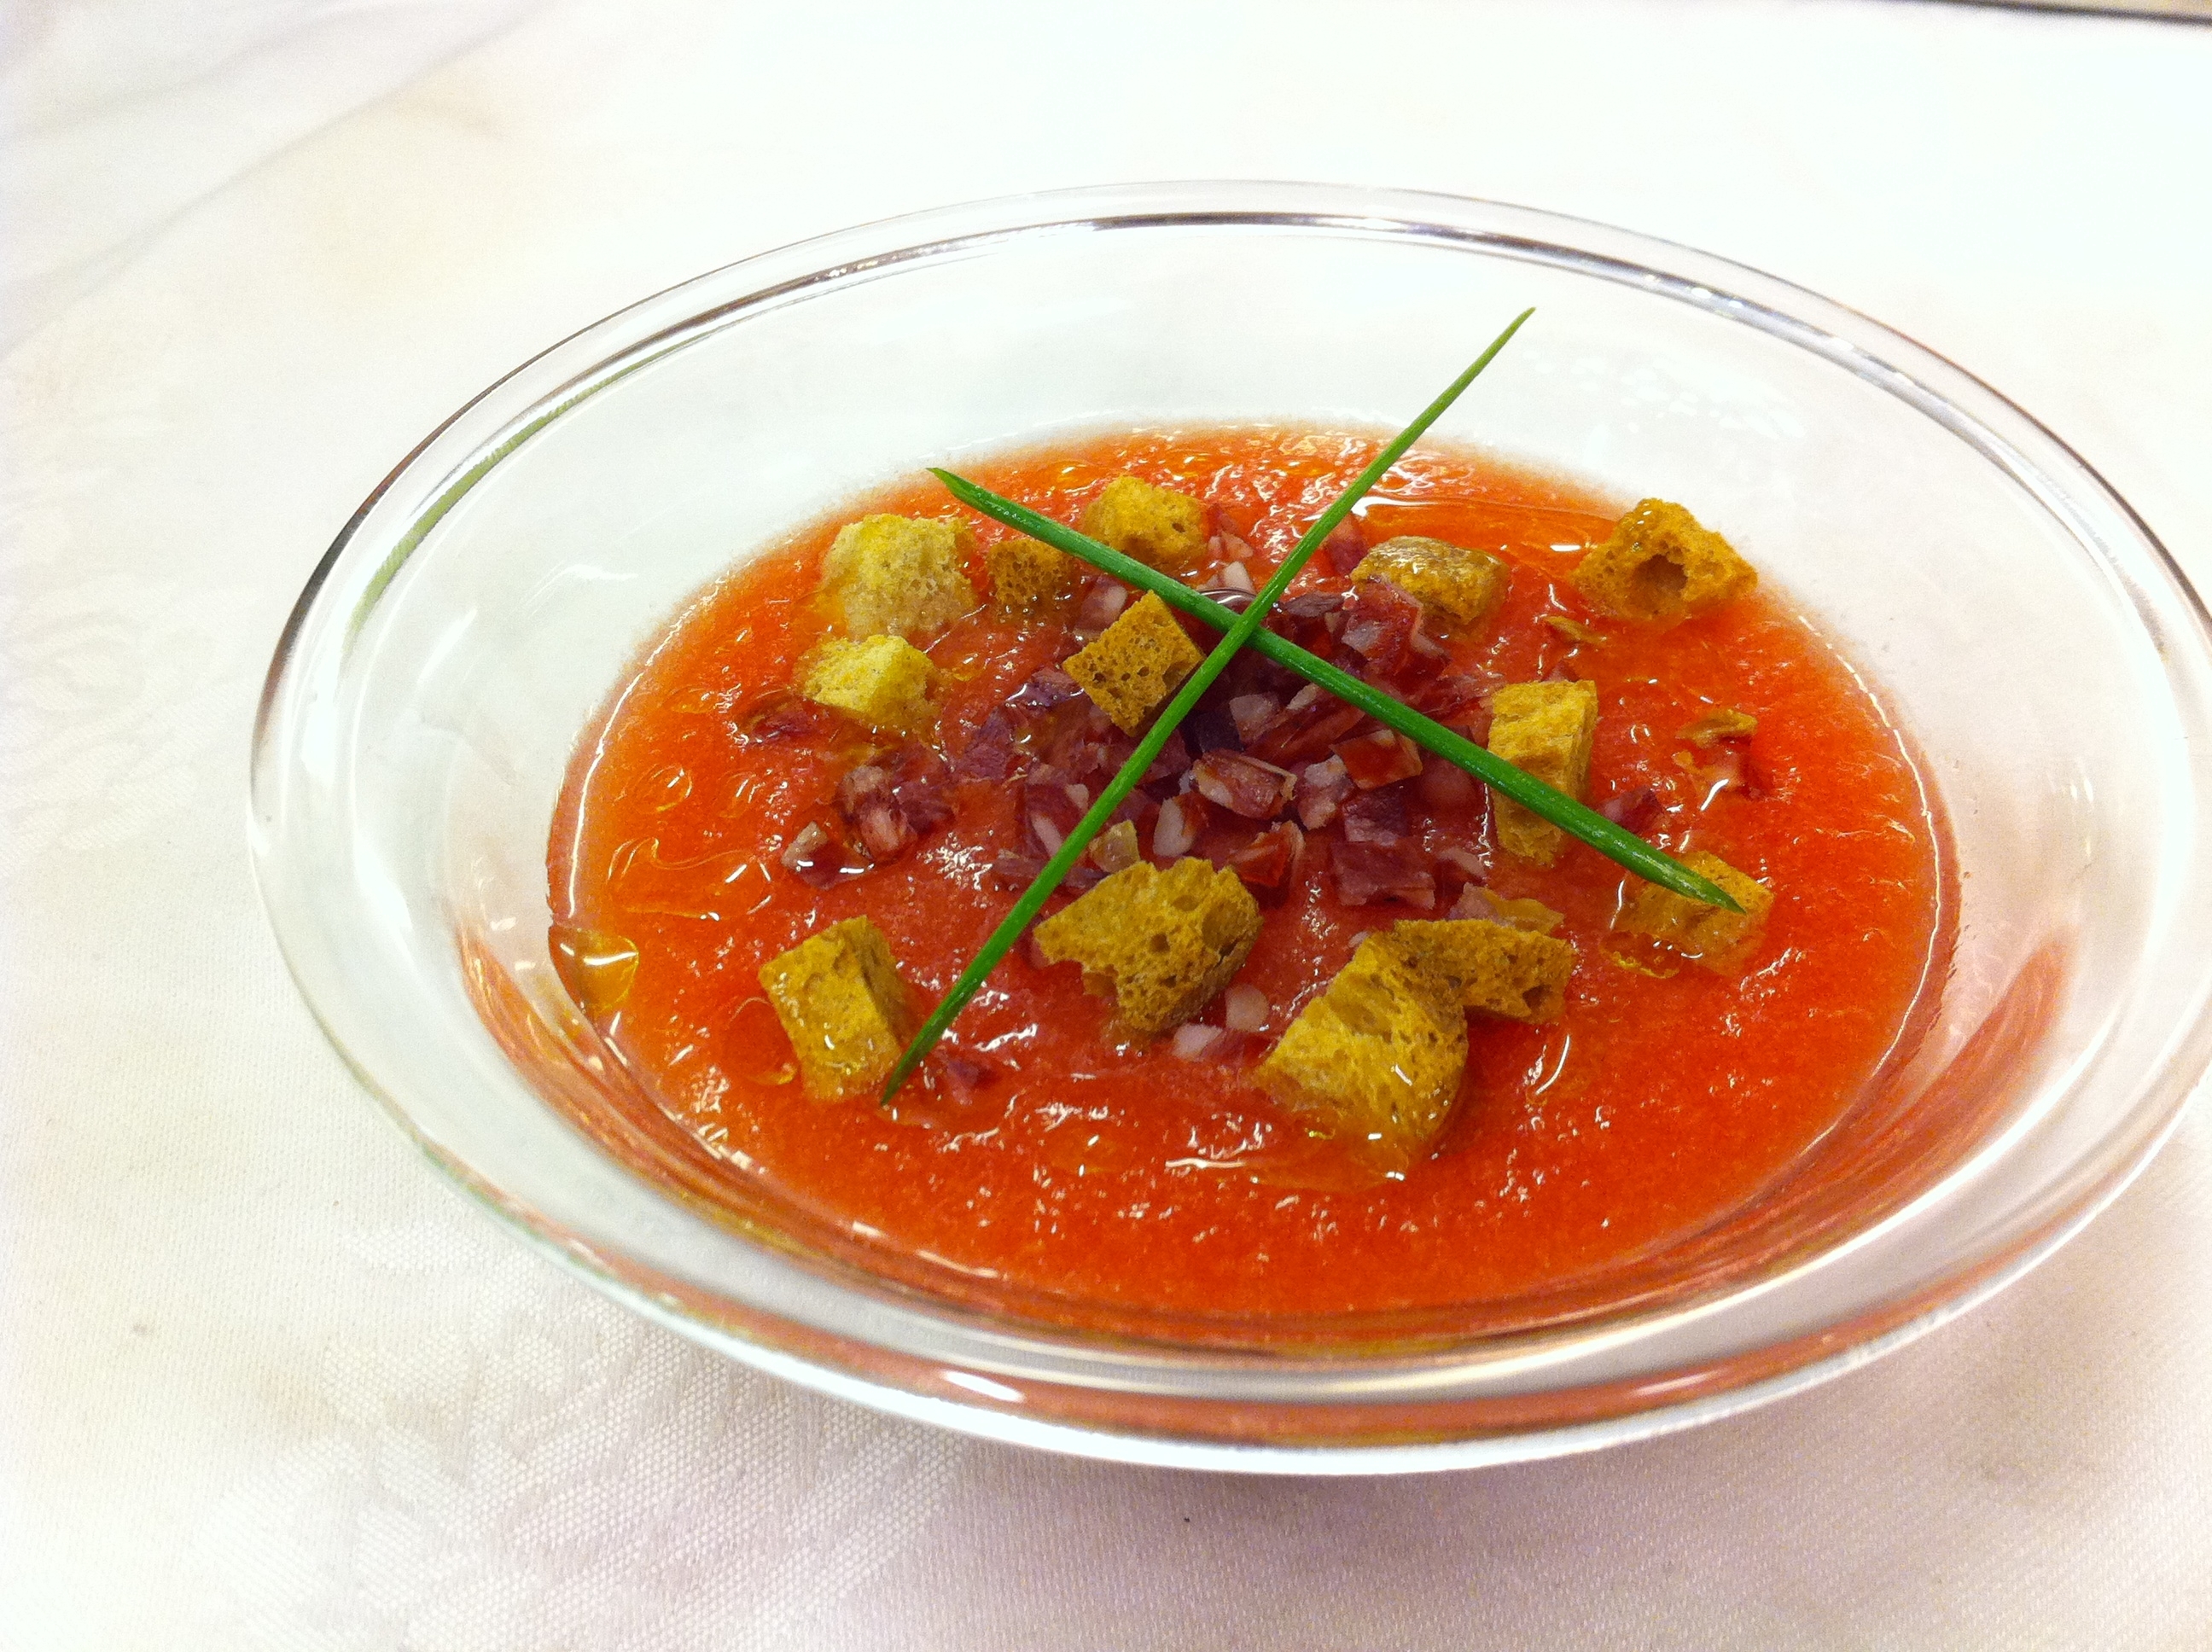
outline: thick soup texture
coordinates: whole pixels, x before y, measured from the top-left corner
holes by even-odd
[[[1901,1048],[1945,966],[1942,829],[1901,738],[1854,671],[1767,591],[1669,626],[1593,615],[1567,576],[1619,514],[1557,483],[1463,455],[1416,452],[1358,510],[1366,543],[1413,533],[1497,553],[1512,567],[1504,604],[1479,635],[1451,640],[1446,671],[1468,686],[1581,677],[1600,694],[1589,796],[1677,855],[1710,850],[1774,892],[1772,910],[1748,957],[1716,972],[1613,927],[1637,879],[1576,842],[1545,869],[1498,850],[1486,795],[1434,760],[1405,787],[1401,854],[1429,872],[1434,905],[1343,902],[1328,866],[1342,825],[1312,831],[1237,980],[1239,1031],[1127,1042],[1072,963],[1045,967],[1032,945],[1011,954],[897,1103],[810,1099],[758,977],[762,964],[836,921],[865,915],[878,927],[919,1005],[935,1002],[974,956],[1042,856],[1027,772],[1067,756],[1069,710],[1023,713],[1018,691],[1079,646],[1066,626],[1015,628],[973,613],[930,644],[943,714],[932,738],[902,742],[794,699],[789,687],[824,624],[811,598],[838,524],[872,511],[966,520],[986,547],[1007,531],[959,510],[927,478],[889,489],[744,565],[673,618],[580,746],[551,838],[556,955],[578,1000],[654,1098],[737,1182],[757,1177],[870,1241],[1006,1285],[1139,1309],[1295,1315],[1465,1304],[1571,1285],[1649,1254],[1736,1210],[1808,1153]],[[1547,1023],[1472,1017],[1464,1084],[1427,1157],[1389,1176],[1307,1129],[1248,1081],[1251,1065],[1369,933],[1402,918],[1443,917],[1467,883],[1556,908],[1576,956],[1563,1013]],[[1073,524],[1110,479],[1128,473],[1206,501],[1224,562],[1193,576],[1201,586],[1266,574],[1375,450],[1370,438],[1268,427],[1128,434],[1025,452],[975,466],[983,484]],[[889,864],[869,865],[836,799],[841,776],[863,763],[924,779],[949,816]],[[1006,779],[957,779],[969,744],[1012,701],[1020,740]],[[1225,863],[1260,828],[1218,809],[1193,851]],[[1701,744],[1681,732],[1723,709],[1756,718],[1753,735]],[[1221,738],[1226,694],[1295,690],[1241,667],[1205,708]],[[1345,590],[1342,545],[1315,560],[1291,592]],[[1140,805],[1140,842],[1151,852],[1170,780]],[[1130,743],[1105,749],[1092,796]],[[1480,735],[1480,697],[1456,719]],[[1093,591],[1094,623],[1115,599]]]

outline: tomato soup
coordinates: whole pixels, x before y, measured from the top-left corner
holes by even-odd
[[[1033,781],[1078,771],[1094,796],[1133,742],[1108,734],[1084,771],[1066,770],[1070,708],[1034,691],[1079,645],[1077,623],[1019,627],[971,612],[928,642],[941,714],[924,736],[890,738],[793,698],[791,684],[824,630],[813,592],[838,525],[872,512],[963,520],[987,548],[1007,531],[960,510],[927,478],[885,489],[738,568],[671,619],[580,746],[553,829],[549,866],[556,957],[579,1002],[657,1106],[690,1131],[734,1187],[758,1180],[868,1241],[975,1278],[1078,1301],[1178,1312],[1304,1315],[1481,1303],[1589,1280],[1713,1225],[1799,1163],[1907,1046],[1948,961],[1944,830],[1906,745],[1863,679],[1769,590],[1666,626],[1593,614],[1568,576],[1620,513],[1562,483],[1462,454],[1418,450],[1361,504],[1353,546],[1414,534],[1494,553],[1511,569],[1502,608],[1425,667],[1479,733],[1486,685],[1581,679],[1600,696],[1588,799],[1674,854],[1713,852],[1773,891],[1772,911],[1744,957],[1714,970],[1617,926],[1639,880],[1577,842],[1547,868],[1501,852],[1483,792],[1431,756],[1382,833],[1408,878],[1350,890],[1329,872],[1344,822],[1307,831],[1297,864],[1262,874],[1263,924],[1232,989],[1187,1029],[1131,1039],[1075,968],[1020,946],[1003,961],[922,1074],[892,1102],[811,1097],[759,978],[763,964],[842,919],[870,919],[921,1007],[951,987],[1073,817]],[[1575,955],[1563,1011],[1547,1022],[1470,1017],[1466,1074],[1446,1123],[1415,1163],[1381,1175],[1254,1086],[1252,1066],[1373,931],[1467,908],[1466,888],[1552,908]],[[1205,501],[1212,562],[1192,580],[1228,590],[1261,580],[1376,449],[1368,436],[1243,427],[1097,436],[976,464],[975,481],[1070,524],[1114,477],[1131,474]],[[1161,822],[1178,783],[1169,774],[1138,797],[1139,841],[1234,866],[1267,828],[1221,811]],[[872,860],[839,786],[862,767],[921,781],[932,807],[909,848]],[[1297,687],[1240,660],[1193,716],[1233,746]],[[1347,590],[1350,560],[1332,546],[1290,588],[1320,598]],[[1121,597],[1102,580],[1084,597],[1095,621]],[[1016,744],[1000,762],[962,761],[1011,731]],[[1322,620],[1305,646],[1350,658]]]

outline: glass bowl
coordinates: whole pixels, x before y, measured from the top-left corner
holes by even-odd
[[[1679,246],[1541,212],[1436,196],[1309,185],[1171,184],[1015,197],[869,225],[745,260],[650,298],[563,341],[489,388],[427,438],[360,509],[315,572],[278,646],[255,733],[251,837],[269,914],[301,988],[344,1058],[434,1161],[503,1220],[614,1297],[712,1348],[824,1391],[979,1434],[1107,1458],[1256,1470],[1360,1473],[1480,1464],[1583,1449],[1724,1415],[1863,1362],[1986,1297],[2077,1230],[2154,1153],[2208,1060],[2212,886],[2199,845],[2212,763],[2212,668],[2203,608],[2140,520],[2076,456],[1998,394],[1899,334],[1784,282]],[[1696,502],[1866,674],[1917,748],[1954,830],[1958,949],[1923,1042],[1794,1169],[1738,1213],[1597,1285],[1461,1314],[1277,1326],[1130,1316],[1109,1329],[1071,1329],[1042,1303],[879,1251],[759,1189],[718,1198],[708,1146],[653,1114],[562,993],[546,949],[548,823],[578,734],[642,646],[701,586],[843,498],[929,463],[1097,426],[1268,420],[1395,428],[1511,315],[1532,303],[1538,314],[1435,435],[1570,474],[1625,501],[1654,491]]]

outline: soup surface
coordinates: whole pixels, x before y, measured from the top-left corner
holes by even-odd
[[[1635,878],[1578,843],[1546,869],[1498,852],[1484,795],[1435,760],[1407,787],[1407,831],[1433,874],[1434,907],[1341,903],[1316,840],[1279,897],[1238,979],[1243,1032],[1120,1042],[1075,967],[1012,953],[896,1104],[810,1100],[757,977],[761,964],[837,920],[871,918],[923,1004],[945,993],[1012,902],[1041,853],[1024,770],[1064,753],[1065,711],[1028,720],[1008,778],[961,781],[948,769],[1024,684],[1078,647],[1071,629],[960,619],[927,649],[943,675],[934,738],[905,746],[791,698],[789,684],[823,627],[811,598],[836,526],[872,511],[966,519],[986,546],[1007,531],[962,512],[927,478],[884,489],[740,568],[672,619],[579,747],[552,834],[549,870],[556,956],[573,993],[659,1106],[714,1154],[732,1186],[758,1178],[867,1240],[977,1277],[1085,1301],[1148,1309],[1294,1315],[1481,1303],[1593,1279],[1721,1220],[1804,1157],[1886,1066],[1902,1060],[1947,962],[1942,828],[1905,746],[1856,673],[1768,592],[1663,628],[1594,616],[1566,576],[1619,513],[1560,483],[1462,454],[1417,450],[1358,509],[1365,541],[1416,533],[1497,553],[1513,568],[1505,604],[1480,635],[1452,641],[1448,671],[1474,684],[1581,677],[1601,694],[1589,795],[1675,854],[1709,849],[1774,890],[1774,908],[1750,955],[1727,973],[1696,967],[1613,926]],[[1388,1176],[1306,1129],[1247,1081],[1249,1065],[1351,956],[1360,936],[1406,917],[1442,917],[1466,882],[1557,909],[1577,957],[1563,1014],[1544,1024],[1473,1017],[1467,1078],[1429,1156]],[[1261,580],[1376,449],[1370,436],[1243,427],[1117,434],[1005,456],[969,470],[983,484],[1071,523],[1112,477],[1129,473],[1207,501],[1223,560],[1193,583],[1236,583],[1236,558]],[[951,817],[888,865],[852,852],[835,797],[841,776],[864,762],[929,774]],[[1194,851],[1224,861],[1258,829],[1218,810]],[[1701,743],[1683,732],[1723,708],[1757,718],[1753,736]],[[790,846],[812,824],[830,836],[809,880],[788,867]],[[1322,554],[1291,592],[1344,590],[1346,563]]]

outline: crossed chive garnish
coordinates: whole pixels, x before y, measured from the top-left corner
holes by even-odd
[[[1367,465],[1319,516],[1241,614],[1131,557],[941,468],[932,470],[957,501],[1146,592],[1223,633],[1222,639],[1187,679],[915,1034],[887,1079],[881,1098],[889,1101],[918,1067],[1149,770],[1170,737],[1240,650],[1248,647],[1364,712],[1650,882],[1703,903],[1738,912],[1740,906],[1718,886],[1620,825],[1392,696],[1262,627],[1267,610],[1353,507],[1482,373],[1534,312],[1519,314],[1467,368]]]

